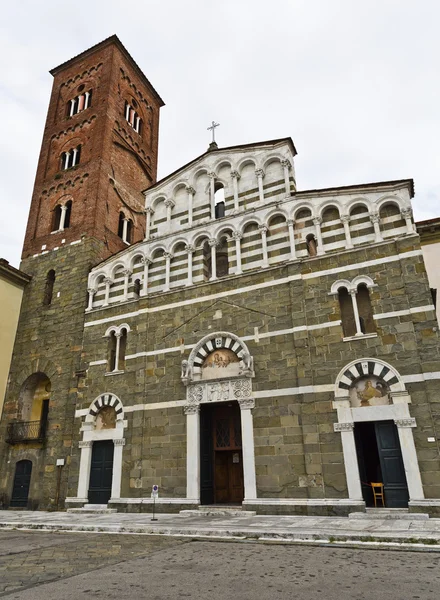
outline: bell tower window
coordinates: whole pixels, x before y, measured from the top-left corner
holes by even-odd
[[[128,124],[139,134],[141,134],[142,126],[142,121],[136,110],[138,104],[134,101],[132,101],[131,104],[127,101],[125,103],[125,118]]]
[[[48,306],[52,303],[53,291],[55,280],[55,272],[52,268],[47,274],[45,283],[45,287],[43,301],[43,305]]]
[[[61,158],[61,166],[62,170],[67,170],[80,164],[80,160],[81,154],[81,145],[78,145],[77,147],[70,150],[62,153]]]
[[[127,218],[121,211],[119,215],[118,230],[118,235],[122,240],[128,244],[132,243],[133,228],[133,224],[132,220]]]
[[[67,104],[67,108],[68,116],[71,117],[85,110],[91,106],[92,98],[92,90],[84,91],[84,86],[82,85],[77,90],[83,92],[75,97],[70,100]]]

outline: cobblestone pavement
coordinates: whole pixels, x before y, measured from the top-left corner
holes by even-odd
[[[428,552],[409,552],[293,546],[288,545],[215,541],[182,540],[155,536],[92,534],[88,533],[68,534],[39,532],[3,531],[0,535],[0,596],[15,600],[75,600],[104,598],[108,600],[181,600],[187,598],[197,600],[290,600],[294,598],[301,600],[364,600],[369,597],[384,600],[438,600],[440,587],[440,554]]]

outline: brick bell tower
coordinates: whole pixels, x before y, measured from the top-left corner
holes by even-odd
[[[163,101],[118,38],[112,36],[52,70],[54,79],[30,209],[20,268],[32,277],[24,293],[0,429],[0,502],[6,505],[36,508],[62,507],[68,477],[75,406],[85,380],[81,356],[85,309],[87,301],[87,279],[90,268],[132,243],[142,240],[145,234],[144,198],[141,191],[155,183],[157,170],[159,113]],[[29,486],[26,500],[17,500],[18,474]],[[57,459],[65,460],[58,486]],[[44,429],[34,422],[44,423]]]

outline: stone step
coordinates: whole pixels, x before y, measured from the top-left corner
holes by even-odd
[[[179,514],[186,516],[210,516],[208,517],[217,516],[236,516],[251,517],[256,515],[256,511],[250,511],[244,510],[238,506],[201,506],[196,510],[181,510]]]
[[[113,508],[109,509],[107,504],[86,504],[80,508],[71,508],[67,509],[67,513],[93,514],[112,514],[117,513],[117,509]]]
[[[363,512],[354,512],[349,514],[349,519],[360,519],[369,520],[373,519],[394,520],[417,520],[417,521],[429,519],[429,514],[423,513],[409,513],[407,509],[388,509],[384,508],[372,509],[367,508],[365,513]]]

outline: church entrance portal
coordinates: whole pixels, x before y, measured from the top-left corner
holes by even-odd
[[[237,402],[218,404],[205,404],[201,405],[200,423],[201,489],[200,495],[202,504],[206,505],[213,504],[229,504],[242,503],[244,496],[243,469],[240,409]]]
[[[398,434],[396,426],[393,421],[380,421],[378,422],[359,422],[355,424],[355,434],[356,446],[363,497],[367,506],[374,506],[373,494],[370,482],[380,482],[384,483],[385,503],[388,508],[407,508],[409,495]]]
[[[111,491],[113,471],[114,444],[113,440],[107,440],[103,441],[98,441],[93,443],[91,463],[89,491],[88,495],[89,503],[94,504],[107,504],[111,496]]]

